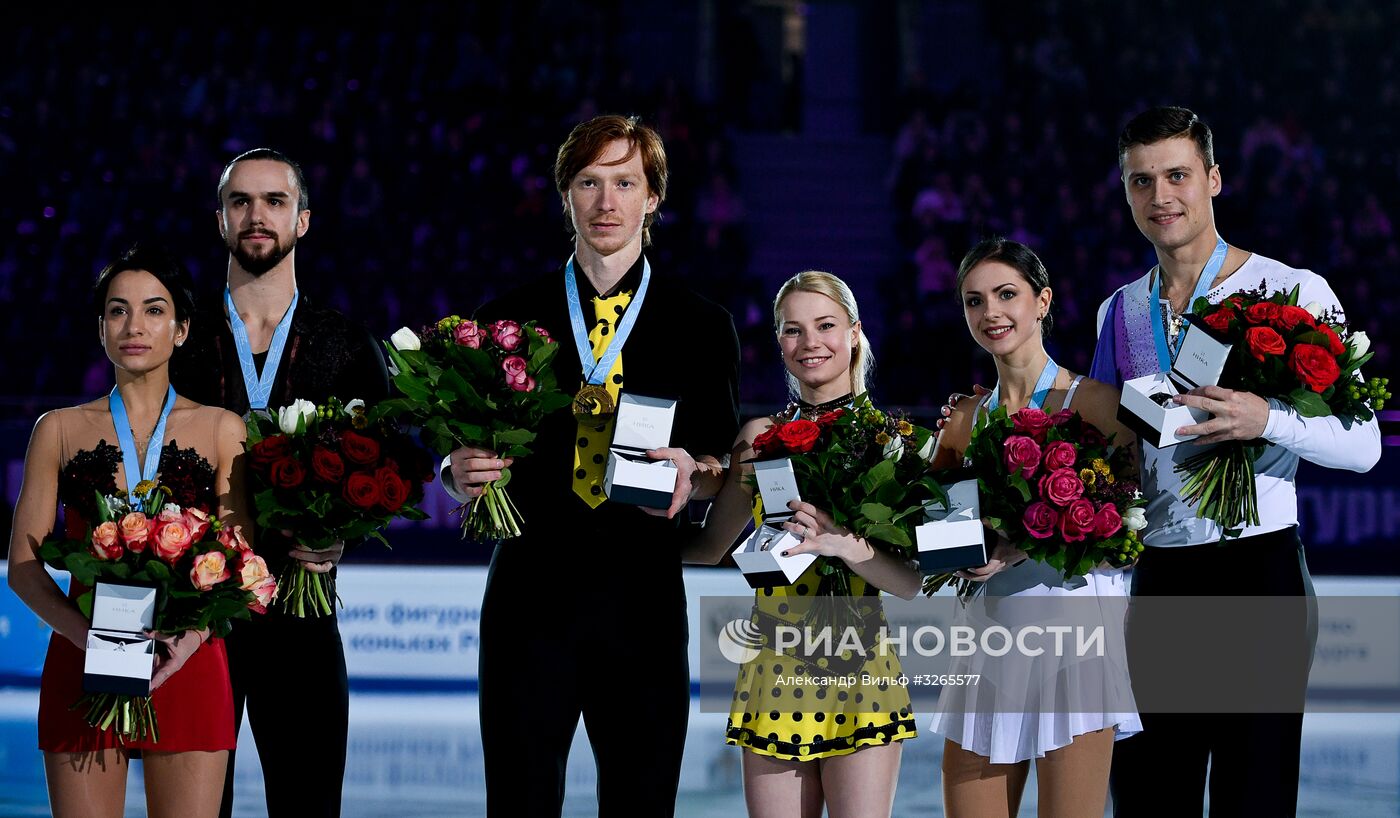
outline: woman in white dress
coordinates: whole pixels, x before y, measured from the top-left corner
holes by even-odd
[[[988,565],[959,574],[984,585],[959,618],[972,626],[1048,624],[1037,617],[1063,616],[1079,625],[1094,616],[1105,626],[1105,655],[1086,658],[1020,655],[1016,650],[996,659],[985,656],[957,660],[949,672],[981,674],[977,685],[944,688],[931,729],[946,737],[942,767],[945,813],[952,818],[994,818],[1017,815],[1031,760],[1036,759],[1040,816],[1103,816],[1114,740],[1141,730],[1132,702],[1121,639],[1127,589],[1122,570],[1103,567],[1067,581],[1057,569],[1029,559],[1003,538],[992,548]],[[1134,436],[1115,419],[1120,393],[1111,387],[1058,367],[1046,352],[1042,337],[1049,327],[1052,293],[1044,265],[1026,245],[1002,239],[988,239],[971,249],[960,265],[957,284],[968,327],[977,343],[994,356],[999,383],[989,396],[961,398],[940,435],[934,467],[960,465],[978,414],[1005,405],[1011,413],[1031,406],[1052,413],[1064,408],[1077,412],[1120,446],[1132,444]]]

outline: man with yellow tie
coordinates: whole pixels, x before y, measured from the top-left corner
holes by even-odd
[[[482,607],[479,696],[489,816],[560,816],[565,767],[573,736],[582,715],[597,763],[600,816],[673,814],[689,707],[688,631],[680,555],[684,510],[690,499],[712,495],[722,480],[722,464],[738,432],[738,339],[727,311],[653,269],[643,252],[667,186],[666,158],[660,136],[634,118],[605,114],[576,126],[557,153],[554,178],[573,237],[573,254],[561,268],[482,307],[476,319],[538,321],[562,346],[553,363],[560,386],[579,385],[572,413],[558,412],[542,424],[531,455],[516,463],[476,447],[458,449],[443,463],[444,486],[462,502],[472,499],[507,466],[511,468],[511,493],[525,520],[523,535],[496,545]],[[671,447],[649,451],[647,456],[674,462],[678,479],[669,509],[646,509],[607,501],[604,475],[620,391],[629,393],[677,400]]]

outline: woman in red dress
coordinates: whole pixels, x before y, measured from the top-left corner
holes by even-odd
[[[101,343],[115,368],[116,395],[46,413],[37,421],[26,457],[24,477],[10,542],[8,584],[53,630],[41,682],[39,730],[51,806],[54,816],[120,816],[123,812],[129,758],[142,757],[149,816],[217,816],[228,754],[236,740],[225,648],[206,631],[159,634],[152,697],[161,736],[158,741],[123,741],[111,731],[88,726],[80,710],[71,709],[81,696],[84,654],[90,622],[73,601],[85,588],[72,587],[66,597],[36,556],[39,545],[50,535],[60,501],[69,533],[83,532],[95,513],[96,493],[111,494],[128,485],[120,442],[135,450],[135,463],[146,463],[146,448],[159,445],[158,481],[174,489],[173,503],[218,506],[220,517],[251,530],[233,499],[242,496],[241,478],[233,465],[242,451],[244,428],[240,417],[216,407],[201,406],[171,393],[168,366],[174,348],[187,337],[193,302],[187,273],[167,255],[135,248],[103,270],[93,293]],[[109,401],[125,407],[131,435],[117,433]],[[161,439],[151,440],[172,398]]]

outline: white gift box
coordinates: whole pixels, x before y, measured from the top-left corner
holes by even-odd
[[[1162,405],[1152,399],[1154,395],[1177,395],[1201,386],[1217,385],[1233,345],[1218,339],[1197,315],[1185,316],[1188,323],[1178,356],[1170,372],[1148,375],[1126,381],[1123,385],[1118,418],[1142,439],[1158,448],[1165,448],[1193,439],[1197,436],[1177,437],[1176,430],[1182,427],[1207,421],[1211,416],[1204,410],[1177,404],[1169,400]]]
[[[794,469],[789,458],[775,459],[752,463],[763,504],[764,513],[762,523],[732,554],[750,587],[759,588],[792,585],[817,558],[817,554],[807,553],[783,556],[783,551],[800,543],[801,539],[781,526],[795,514],[788,506],[789,501],[800,500]]]
[[[665,509],[671,505],[678,476],[674,463],[667,460],[654,460],[646,456],[646,450],[669,447],[677,400],[620,393],[619,401],[605,475],[604,492],[610,502],[653,508]]]
[[[85,654],[83,688],[87,693],[109,693],[143,696],[149,695],[155,656],[155,641],[142,634],[153,626],[157,589],[150,586],[99,581],[93,589],[92,624],[88,634]]]
[[[947,487],[948,503],[946,507],[936,500],[926,506],[927,521],[915,528],[918,560],[921,572],[926,575],[946,573],[984,565],[987,561],[984,527],[981,520],[978,484],[975,478],[961,479]]]

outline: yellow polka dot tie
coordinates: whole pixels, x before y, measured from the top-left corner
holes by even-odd
[[[603,490],[608,450],[615,421],[610,417],[601,424],[578,424],[574,459],[573,490],[589,506],[595,508],[606,499]],[[596,322],[588,335],[595,360],[605,352],[615,335],[615,327],[630,302],[631,293],[623,291],[609,298],[595,297],[593,303]],[[616,408],[622,385],[622,354],[618,355],[603,384],[611,396]]]

